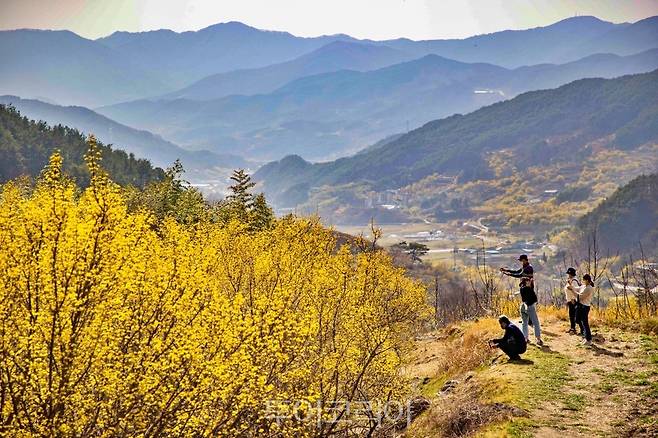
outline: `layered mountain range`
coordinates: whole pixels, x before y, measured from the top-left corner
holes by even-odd
[[[219,99],[197,100],[191,98],[142,100],[97,109],[101,114],[128,125],[152,131],[182,145],[224,152],[239,150],[247,157],[262,160],[273,160],[287,154],[297,154],[312,160],[325,160],[351,154],[386,136],[420,126],[426,122],[459,113],[466,113],[486,105],[513,97],[528,90],[551,88],[585,77],[614,77],[624,74],[650,71],[658,67],[658,48],[633,55],[594,55],[566,64],[547,64],[509,69],[486,63],[466,63],[432,55],[369,71],[342,70],[299,78],[267,94],[225,96]],[[343,42],[342,47],[349,52],[351,48]]]
[[[338,163],[361,163],[366,156],[389,182],[377,181],[378,185],[389,187],[412,182],[420,169],[472,176],[487,170],[477,155],[472,169],[450,168],[451,159],[425,152],[395,158],[402,167],[398,170],[378,165],[384,151],[410,142],[420,147],[414,136],[418,128],[434,120],[463,120],[461,116],[501,101],[513,102],[527,91],[554,88],[582,78],[597,77],[606,78],[648,72],[658,68],[658,16],[631,23],[609,23],[593,17],[573,17],[542,28],[498,32],[464,39],[415,41],[403,39],[381,41],[361,40],[342,34],[303,39],[285,32],[264,31],[236,22],[222,23],[197,31],[179,33],[167,30],[134,33],[120,32],[92,41],[67,31],[18,30],[0,32],[0,56],[7,61],[0,65],[0,101],[14,106],[26,116],[96,134],[104,143],[111,143],[163,167],[178,158],[201,179],[212,177],[213,169],[237,167],[255,168],[258,163],[296,155],[281,162],[306,169],[293,177],[294,185],[279,180],[275,185],[264,176],[279,164],[268,166],[259,173],[271,193],[290,205],[282,194],[292,186],[312,187],[351,180],[334,175],[349,175],[353,170],[334,170],[334,162],[314,165],[306,162],[343,158]],[[303,181],[308,169],[324,170]],[[308,198],[302,190],[296,190],[295,200]],[[473,148],[477,136],[459,148]]]
[[[73,104],[93,107],[162,94],[184,88],[206,77],[232,71],[259,68],[294,60],[332,43],[342,41],[384,46],[389,55],[380,54],[379,65],[358,60],[352,65],[326,63],[314,72],[347,68],[359,70],[359,65],[368,69],[433,54],[464,62],[486,62],[509,68],[545,63],[567,63],[596,53],[633,54],[656,47],[658,18],[652,17],[633,23],[614,24],[591,17],[573,17],[545,27],[514,31],[505,31],[463,39],[415,41],[404,39],[381,41],[358,40],[343,34],[310,38],[298,37],[285,32],[264,31],[236,22],[222,23],[199,30],[179,33],[167,30],[132,33],[119,31],[98,40],[85,39],[69,31],[16,30],[0,32],[0,55],[5,61],[0,68],[0,94],[10,94],[50,101],[65,105]],[[228,94],[240,93],[238,88]]]

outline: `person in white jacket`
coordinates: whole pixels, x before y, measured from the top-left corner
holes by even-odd
[[[582,276],[583,284],[578,291],[578,305],[577,314],[578,322],[581,328],[584,339],[585,337],[584,343],[591,346],[592,337],[588,317],[592,300],[594,293],[594,284],[590,275],[586,274]]]
[[[580,283],[577,278],[575,268],[569,267],[566,272],[568,276],[566,284],[564,289],[568,310],[570,324],[570,328],[566,333],[575,334],[576,332],[577,316],[578,294],[580,287]]]

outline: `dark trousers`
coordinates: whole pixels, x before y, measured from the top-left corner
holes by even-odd
[[[578,303],[577,310],[577,320],[580,327],[583,335],[587,341],[591,341],[592,337],[588,319],[589,312],[590,310],[590,306],[583,305]]]
[[[526,344],[521,345],[517,343],[512,340],[506,342],[504,341],[497,345],[508,357],[513,358],[517,357],[522,354],[526,351]]]
[[[567,304],[569,317],[570,325],[571,330],[575,331],[576,327],[577,319],[577,303],[573,301],[568,301]]]

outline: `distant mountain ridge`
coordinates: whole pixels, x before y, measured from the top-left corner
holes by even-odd
[[[340,41],[335,41],[293,60],[279,64],[253,69],[238,70],[208,76],[178,91],[162,96],[163,99],[174,99],[211,100],[235,94],[248,95],[269,93],[296,79],[303,77],[345,69],[359,71],[368,71],[405,61],[411,60],[412,56],[404,52],[381,45],[368,44]]]
[[[484,62],[510,68],[547,63],[560,64],[571,62],[596,53],[607,53],[625,56],[658,47],[658,19],[653,17],[633,23],[616,24],[603,21],[595,17],[583,16],[568,18],[548,26],[529,29],[503,31],[461,39],[415,41],[402,38],[382,41],[360,40],[341,35],[341,39],[327,45],[327,49],[337,43],[347,43],[353,47],[362,44],[371,47],[375,45],[396,51],[400,62],[432,54],[468,63]],[[337,70],[341,68],[317,65],[320,57],[330,51],[322,47],[302,57],[312,57],[316,62],[316,66],[302,75],[304,69],[296,66],[305,64],[306,59],[297,59],[278,65],[274,64],[261,69],[243,70],[206,77],[187,87],[163,97],[166,98],[185,98],[207,100],[233,94],[243,94],[247,95],[270,92],[275,88],[298,77]],[[363,71],[379,68],[396,62],[380,62],[381,65],[363,65],[356,60],[352,60],[353,65],[343,64],[342,68]],[[284,71],[299,68],[298,74],[288,74],[287,82],[283,77]],[[255,76],[262,76],[264,84],[259,83]],[[324,61],[331,65],[331,58]],[[277,77],[279,81],[269,82]]]
[[[293,60],[334,42],[349,42],[383,46],[415,58],[433,54],[465,62],[486,62],[509,68],[542,63],[565,63],[596,53],[611,53],[623,56],[658,47],[658,18],[652,17],[635,23],[613,24],[590,17],[574,17],[548,26],[532,29],[499,32],[458,40],[413,41],[406,39],[381,41],[359,40],[346,35],[337,35],[303,38],[284,32],[263,31],[238,22],[222,23],[197,31],[177,33],[169,30],[136,33],[120,32],[92,41],[66,31],[45,31],[21,30],[0,32],[0,57],[7,62],[0,63],[0,93],[52,101],[67,105],[99,106],[171,93],[209,76],[236,70],[260,68]]]
[[[415,41],[404,39],[393,40],[384,42],[391,47],[417,54],[433,53],[465,62],[486,62],[510,68],[546,63],[563,63],[573,61],[594,53],[614,53],[626,55],[656,47],[655,41],[648,42],[644,34],[638,35],[634,45],[626,45],[619,43],[634,24],[627,23],[617,24],[607,22],[591,16],[578,16],[565,19],[547,26],[518,30],[508,30],[458,39]],[[609,34],[613,35],[606,44],[599,44],[593,49],[590,43]],[[616,50],[609,49],[612,44],[616,45]]]
[[[485,95],[474,95],[470,83],[466,86],[458,85],[471,79],[483,87],[495,87],[504,69],[491,65],[470,65],[432,55],[422,58],[368,72],[345,70],[300,78],[268,94],[249,96],[233,96],[207,101],[196,101],[187,99],[151,101],[145,100],[99,108],[98,112],[122,123],[156,132],[180,144],[198,148],[211,148],[213,143],[222,145],[223,150],[243,150],[246,156],[256,159],[272,159],[294,151],[312,159],[321,159],[343,155],[378,140],[383,136],[404,130],[407,121],[415,126],[434,117],[472,109],[501,98]],[[436,114],[437,107],[444,112]]]
[[[264,160],[276,159],[287,154],[297,154],[312,160],[326,160],[353,153],[385,137],[455,113],[466,113],[481,107],[533,89],[551,88],[585,77],[609,77],[650,71],[658,67],[658,50],[653,50],[621,58],[616,55],[597,55],[563,65],[547,64],[510,70],[490,64],[480,63],[469,64],[433,55],[366,72],[344,70],[299,78],[268,94],[249,96],[232,96],[206,101],[183,99],[150,101],[144,100],[100,108],[99,112],[122,123],[155,132],[180,144],[220,151],[241,150],[248,157]]]
[[[144,67],[165,72],[168,80],[181,85],[190,83],[209,75],[241,69],[261,67],[294,59],[334,41],[354,41],[351,37],[344,35],[323,36],[311,38],[298,37],[286,32],[263,31],[239,22],[229,22],[216,24],[197,31],[190,31],[178,33],[168,30],[163,30],[133,33],[125,32],[117,32],[96,41],[121,53],[133,62]]]
[[[5,94],[18,95],[33,98],[40,97],[62,104],[73,104],[93,106],[109,102],[118,102],[137,98],[141,96],[163,93],[168,88],[158,75],[134,64],[117,52],[94,41],[88,40],[68,31],[17,30],[15,31],[0,31],[0,77],[0,95]]]

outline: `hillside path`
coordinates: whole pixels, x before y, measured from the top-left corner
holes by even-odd
[[[618,436],[655,436],[658,431],[658,348],[655,338],[631,331],[605,327],[594,327],[595,343],[590,347],[583,345],[579,336],[566,333],[568,322],[550,318],[543,328],[545,345],[541,347],[531,344],[522,364],[508,363],[506,358],[499,357],[483,375],[491,378],[502,379],[510,385],[512,395],[503,396],[529,410],[529,418],[519,421],[516,427],[507,427],[508,436],[565,437]]]

